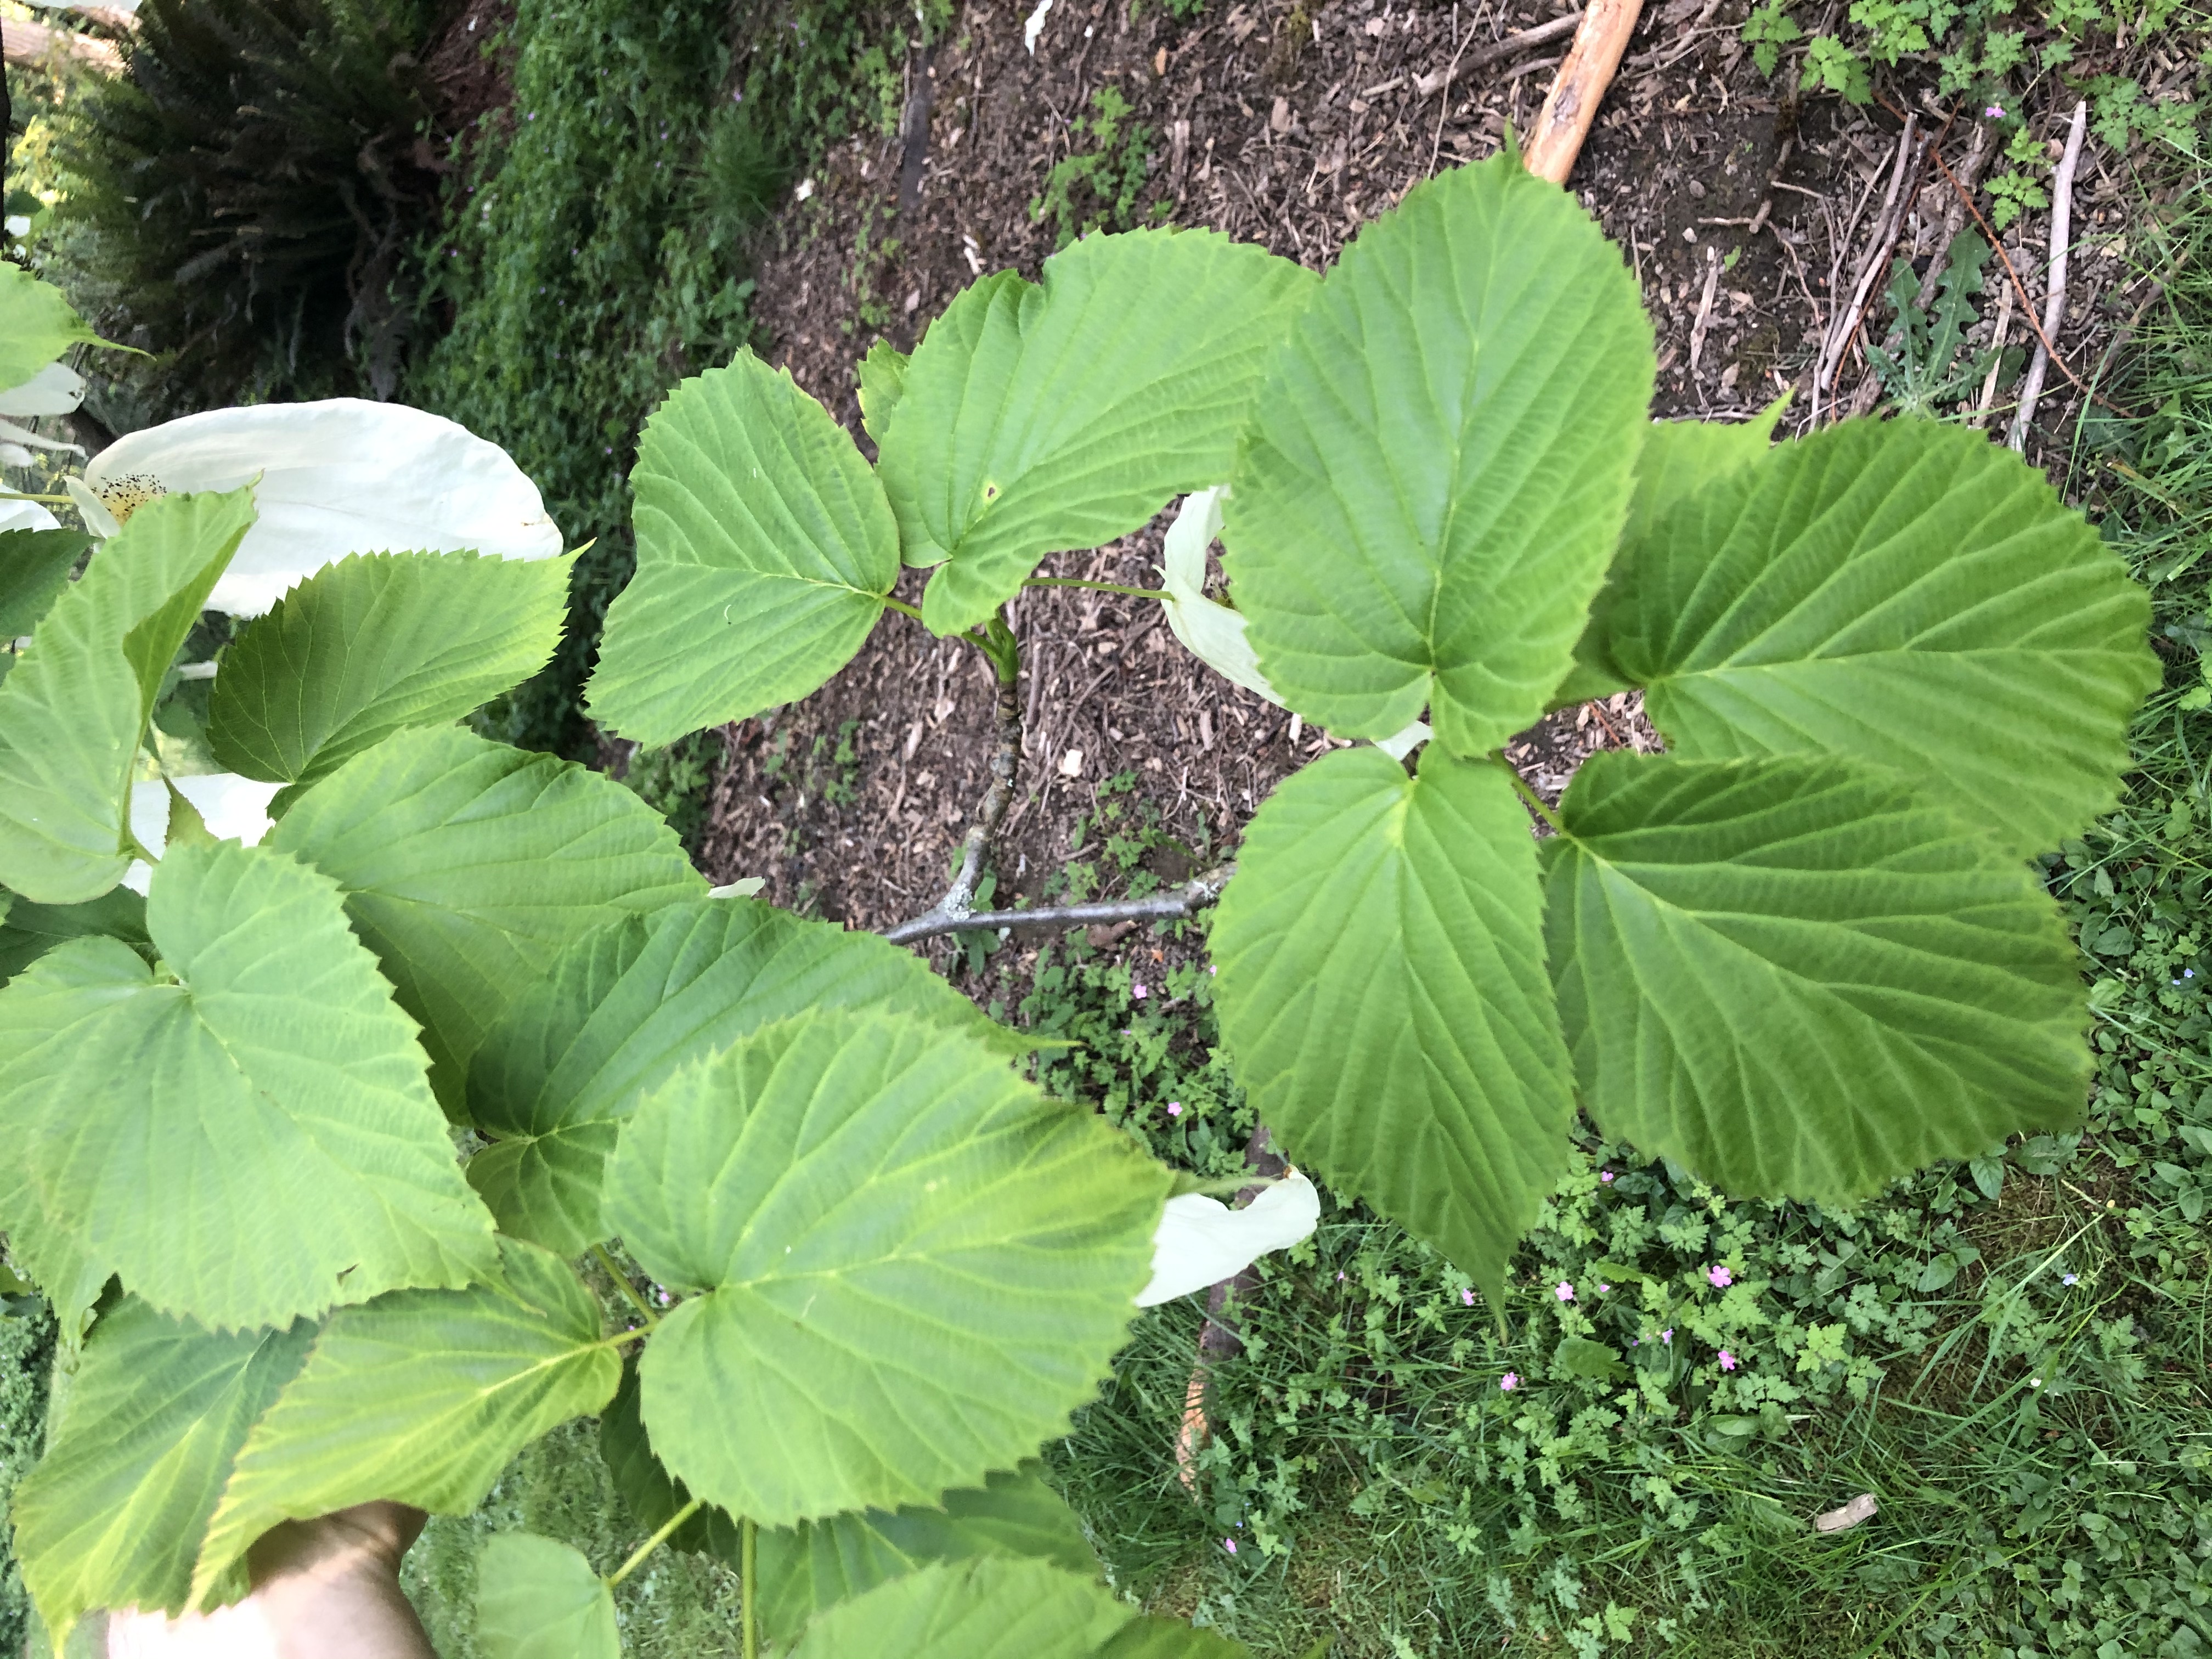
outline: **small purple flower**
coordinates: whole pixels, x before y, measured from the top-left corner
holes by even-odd
[[[1613,1182],[1616,1178],[1615,1172],[1609,1170],[1601,1171],[1600,1179],[1601,1183],[1607,1184]]]
[[[1660,1333],[1660,1339],[1662,1343],[1670,1346],[1674,1332],[1672,1328],[1668,1328]]]
[[[1724,1349],[1718,1352],[1719,1363],[1723,1370],[1731,1372],[1738,1368],[1739,1361],[1729,1351]]]
[[[1217,968],[1212,964],[1209,964],[1208,969],[1209,976],[1217,974]]]
[[[1237,1546],[1236,1541],[1230,1538],[1224,1538],[1223,1542],[1225,1551],[1232,1555],[1237,1553]]]
[[[1725,1266],[1717,1265],[1709,1269],[1707,1276],[1710,1284],[1716,1288],[1728,1288],[1733,1282],[1732,1272]]]
[[[1613,1288],[1609,1283],[1600,1281],[1595,1287],[1600,1294],[1609,1293]]]
[[[1992,102],[1985,109],[1984,113],[1985,118],[1995,120],[2003,118],[2006,112],[2001,105]]]
[[[1149,994],[1146,986],[1140,981],[1135,981],[1132,987],[1132,994],[1134,999],[1139,1000],[1146,1000]]]
[[[1571,1283],[1567,1281],[1561,1281],[1555,1288],[1555,1295],[1561,1303],[1568,1303],[1575,1300],[1575,1289]]]
[[[1346,1277],[1345,1272],[1340,1270],[1335,1276],[1337,1281],[1340,1282],[1344,1280]]]
[[[1168,1103],[1166,1109],[1170,1116],[1179,1116],[1182,1113],[1183,1109],[1181,1102],[1171,1102]]]
[[[2062,1276],[2062,1284],[2067,1286],[2073,1286],[2078,1283],[2078,1275],[2073,1273],[2067,1273]]]
[[[1516,1389],[1519,1385],[1521,1380],[1516,1372],[1510,1370],[1501,1376],[1499,1385],[1502,1391],[1510,1392]]]
[[[1461,1294],[1463,1304],[1471,1307],[1475,1304],[1475,1294],[1472,1288],[1463,1289]]]

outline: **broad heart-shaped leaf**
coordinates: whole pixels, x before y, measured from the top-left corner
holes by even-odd
[[[46,613],[26,653],[0,684],[0,883],[41,903],[69,904],[94,898],[117,884],[131,860],[122,849],[131,769],[161,683],[212,588],[254,519],[250,487],[229,494],[169,496],[143,505]]]
[[[488,1539],[477,1559],[477,1646],[485,1659],[619,1659],[621,1644],[611,1592],[579,1552],[565,1543],[526,1533],[502,1533]]]
[[[191,1594],[204,1604],[261,1534],[288,1519],[307,1519],[375,1499],[393,1499],[441,1514],[465,1515],[478,1506],[515,1453],[561,1423],[597,1412],[616,1390],[621,1363],[603,1340],[597,1301],[562,1261],[531,1244],[509,1240],[501,1243],[502,1283],[455,1291],[399,1291],[332,1315],[301,1370],[248,1436],[199,1552]]]
[[[312,782],[394,730],[453,721],[536,672],[549,659],[561,635],[572,557],[525,562],[462,552],[357,554],[328,566],[288,592],[226,652],[210,696],[208,739],[216,760],[242,775],[266,781]]]
[[[1419,778],[1372,747],[1337,750],[1293,775],[1265,803],[1251,824],[1212,935],[1223,1036],[1257,1110],[1291,1155],[1346,1196],[1359,1195],[1449,1257],[1495,1297],[1510,1252],[1568,1163],[1571,1073],[1543,965],[1540,890],[1528,817],[1497,763],[1460,761],[1432,744],[1423,751]]]
[[[890,416],[902,394],[908,355],[896,349],[886,340],[878,339],[863,358],[859,369],[859,396],[864,427],[872,441],[880,444]]]
[[[1042,1479],[1041,1466],[1030,1462],[1017,1471],[994,1473],[981,1487],[947,1492],[940,1506],[860,1511],[758,1533],[755,1553],[760,1626],[770,1641],[787,1644],[818,1613],[933,1561],[996,1555],[1043,1559],[1078,1574],[1095,1572],[1096,1558],[1073,1510]],[[600,1452],[636,1524],[657,1532],[690,1499],[687,1488],[670,1476],[652,1451],[639,1411],[635,1365],[625,1364],[621,1389],[601,1417]],[[740,1528],[724,1511],[706,1506],[679,1527],[668,1540],[676,1547],[713,1553],[733,1567],[740,1565]]]
[[[1144,1616],[1102,1584],[1040,1562],[985,1559],[929,1566],[824,1613],[810,1626],[793,1659],[1241,1659],[1247,1649],[1180,1622]]]
[[[663,1285],[699,1291],[661,1321],[641,1364],[644,1416],[663,1461],[696,1495],[771,1527],[857,1509],[928,1503],[1030,1455],[1091,1392],[1127,1329],[1169,1186],[1166,1172],[1092,1114],[1048,1100],[978,1037],[903,1015],[824,1010],[765,1028],[669,1079],[626,1123],[609,1173],[607,1214],[633,1255]]]
[[[49,1303],[64,1345],[73,1350],[90,1326],[94,1310],[112,1276],[106,1262],[88,1256],[73,1229],[50,1216],[22,1158],[0,1159],[0,1233],[6,1234],[7,1253],[16,1267],[27,1274]]]
[[[900,392],[881,437],[880,473],[897,517],[902,556],[908,565],[945,564],[925,592],[924,617],[933,631],[946,635],[980,623],[1015,592],[1047,552],[1097,546],[1142,525],[1175,495],[1218,483],[1228,475],[1267,355],[1316,287],[1297,264],[1210,232],[1154,229],[1087,238],[1046,261],[1041,286],[1003,271],[971,286],[934,322],[904,369]]]
[[[2148,600],[2092,530],[2020,459],[1972,430],[1905,418],[1850,422],[1777,448],[1756,466],[1728,476],[1664,515],[1647,540],[1626,552],[1604,606],[1606,656],[1647,690],[1646,708],[1674,753],[1691,759],[1841,750],[1898,769],[1928,794],[1990,829],[2015,856],[2051,847],[2112,804],[2127,755],[2127,720],[2160,675],[2145,641]]]
[[[45,906],[0,891],[0,986],[56,945],[71,939],[98,935],[120,939],[150,956],[150,943],[146,932],[143,898],[131,889],[118,887],[95,899],[76,905]]]
[[[275,1324],[406,1285],[461,1286],[496,1264],[489,1217],[464,1182],[424,1077],[424,1057],[374,960],[349,932],[337,884],[286,855],[225,841],[173,845],[154,872],[146,920],[162,971],[114,939],[87,938],[60,945],[0,990],[0,1143],[21,1146],[47,1218],[70,1226],[86,1256],[157,1308],[222,1328]]]
[[[1339,734],[1384,738],[1428,714],[1440,744],[1462,756],[1485,753],[1534,720],[1563,678],[1620,530],[1654,376],[1651,332],[1620,257],[1574,201],[1506,154],[1421,184],[1352,243],[1294,326],[1258,398],[1226,505],[1224,562],[1263,672],[1284,703]]]
[[[284,1330],[217,1334],[127,1297],[107,1314],[87,1343],[74,1384],[64,1396],[45,1456],[14,1493],[15,1549],[28,1587],[58,1650],[70,1628],[89,1608],[136,1607],[179,1613],[185,1605],[194,1553],[248,1429],[301,1365],[315,1328],[304,1319]]]
[[[422,1022],[434,1088],[451,1112],[459,1109],[468,1058],[507,1002],[546,968],[562,945],[605,924],[706,890],[664,818],[628,789],[578,765],[492,743],[456,728],[400,732],[353,758],[299,799],[268,836],[267,846],[297,854],[335,878],[346,893],[346,913],[396,988],[401,1006]]]
[[[2017,1131],[2064,1127],[2082,1112],[2089,1065],[2079,965],[2056,906],[2027,867],[1949,812],[1925,805],[1894,775],[1844,758],[1702,762],[1606,754],[1586,763],[1559,807],[1564,832],[1545,846],[1551,963],[1586,1106],[1602,1127],[1738,1194],[1848,1201],[1936,1158],[1974,1157]]]
[[[594,718],[642,744],[667,744],[694,730],[744,717],[811,693],[846,664],[866,640],[899,574],[897,528],[877,477],[831,416],[781,371],[743,350],[730,365],[683,383],[647,423],[631,480],[636,496],[637,571],[610,610],[589,698]]]
[[[0,392],[22,386],[76,343],[105,343],[83,322],[59,289],[37,279],[13,262],[0,261]]]
[[[884,941],[744,899],[684,901],[599,930],[571,945],[513,1005],[477,1048],[469,1075],[470,1119],[496,1140],[470,1160],[468,1175],[505,1231],[573,1256],[609,1234],[599,1212],[604,1170],[623,1117],[679,1066],[769,1023],[817,1007],[876,1006],[913,1012],[945,1026],[973,1030],[1012,1057],[1027,1050],[1024,1040],[992,1022],[913,954]]]
[[[80,532],[59,528],[0,530],[0,645],[29,634],[59,595],[77,558],[90,546],[90,538]]]

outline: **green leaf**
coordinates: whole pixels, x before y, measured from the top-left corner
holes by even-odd
[[[947,1492],[940,1507],[912,1506],[892,1511],[871,1510],[757,1533],[756,1554],[760,1626],[770,1641],[787,1644],[817,1613],[934,1561],[998,1556],[1043,1559],[1078,1574],[1096,1573],[1096,1559],[1075,1515],[1042,1478],[1041,1466],[1032,1461],[1016,1472],[994,1472],[981,1487]],[[641,1528],[657,1531],[690,1500],[689,1490],[668,1474],[651,1449],[639,1412],[635,1365],[625,1364],[621,1390],[601,1417],[600,1451],[634,1519]],[[714,1554],[733,1568],[740,1564],[739,1526],[720,1509],[704,1507],[671,1535],[672,1547]]]
[[[912,953],[878,939],[744,899],[685,901],[579,939],[514,1003],[474,1055],[466,1102],[471,1121],[497,1140],[471,1158],[467,1173],[506,1231],[572,1256],[609,1234],[599,1212],[604,1170],[622,1118],[678,1068],[769,1023],[816,1007],[878,1007],[912,1012],[944,1025],[972,1030],[1011,1056],[1024,1051],[1024,1041],[993,1023]]]
[[[896,349],[887,340],[878,338],[860,362],[859,393],[864,427],[871,441],[880,446],[883,434],[903,392],[908,355]]]
[[[545,970],[562,946],[600,926],[705,890],[663,817],[629,789],[580,766],[490,742],[455,728],[400,732],[354,758],[302,795],[270,832],[265,845],[299,855],[336,879],[346,893],[346,913],[396,988],[400,1005],[422,1023],[434,1088],[451,1111],[459,1109],[468,1058],[508,1000]]]
[[[743,350],[730,365],[681,384],[647,424],[631,480],[636,496],[637,571],[610,610],[588,701],[596,720],[640,742],[655,745],[806,696],[845,665],[867,638],[899,574],[896,526],[878,481],[844,430],[788,377]]]
[[[0,1143],[18,1145],[48,1221],[66,1224],[88,1261],[161,1310],[220,1328],[275,1325],[405,1285],[463,1285],[495,1266],[490,1218],[464,1182],[423,1075],[424,1059],[374,958],[349,932],[340,896],[331,880],[276,852],[219,842],[173,848],[154,872],[146,915],[160,969],[117,939],[88,937],[59,945],[0,990]]]
[[[757,1031],[661,1085],[626,1124],[609,1174],[607,1214],[639,1262],[665,1286],[699,1291],[662,1320],[641,1364],[644,1416],[667,1466],[705,1500],[772,1527],[861,1508],[927,1503],[1030,1455],[1093,1390],[1129,1324],[1169,1187],[1167,1173],[1091,1112],[1048,1101],[977,1037],[899,1015],[826,1010]]]
[[[1246,1649],[1181,1622],[1146,1617],[1102,1584],[1039,1562],[982,1559],[931,1566],[885,1584],[817,1618],[793,1652],[793,1659],[1240,1659]]]
[[[50,1304],[64,1344],[73,1346],[91,1326],[94,1310],[112,1277],[108,1266],[85,1255],[73,1230],[50,1216],[21,1158],[0,1160],[0,1232],[5,1232],[8,1255],[33,1280]]]
[[[87,326],[59,289],[34,278],[19,265],[0,259],[0,392],[23,385],[76,343],[107,344]]]
[[[571,557],[525,562],[458,552],[356,554],[325,568],[283,595],[227,650],[210,697],[208,740],[217,761],[243,775],[269,781],[313,782],[395,730],[452,722],[538,672],[550,658],[562,630]]]
[[[1565,833],[1546,844],[1549,955],[1585,1105],[1607,1133],[1681,1163],[1732,1194],[1847,1202],[1937,1158],[1972,1157],[2017,1130],[2065,1126],[2081,1115],[2088,1071],[2083,988],[2059,911],[2029,870],[1946,811],[1923,805],[1895,775],[1843,759],[1716,763],[1600,754],[1585,764],[1560,805]]]
[[[78,557],[91,545],[91,538],[81,532],[64,529],[0,531],[0,645],[30,634],[61,592]]]
[[[597,1412],[612,1395],[622,1367],[603,1340],[598,1302],[559,1258],[511,1239],[501,1243],[502,1283],[455,1291],[400,1291],[333,1314],[302,1369],[247,1437],[200,1550],[191,1594],[203,1604],[261,1534],[288,1519],[307,1519],[376,1499],[391,1499],[441,1514],[467,1515],[479,1505],[515,1454],[559,1424]]]
[[[1504,155],[1422,183],[1350,245],[1272,365],[1226,500],[1224,561],[1263,673],[1285,703],[1337,734],[1384,738],[1427,714],[1441,744],[1462,756],[1486,752],[1534,720],[1562,680],[1622,526],[1654,375],[1650,328],[1619,253],[1571,198]]]
[[[1674,753],[1692,760],[1843,750],[1898,769],[1929,794],[1989,828],[2015,857],[2057,845],[2114,802],[2131,713],[2160,677],[2146,643],[2148,599],[2079,515],[2064,507],[2039,473],[1976,431],[1915,419],[1850,422],[1777,448],[1756,466],[1729,476],[1672,511],[1617,569],[1607,612],[1606,654],[1647,691],[1646,708]]]
[[[47,951],[70,939],[102,936],[119,939],[151,957],[150,943],[146,931],[144,901],[136,891],[118,886],[94,900],[77,904],[57,906],[42,905],[0,892],[0,902],[5,902],[4,915],[0,917],[0,986]]]
[[[131,861],[123,848],[131,769],[162,679],[210,591],[254,520],[251,486],[227,495],[179,495],[149,501],[102,549],[82,579],[68,586],[37,627],[33,644],[0,684],[0,883],[33,900],[57,906],[89,900],[114,887]]]
[[[618,1628],[611,1592],[580,1553],[567,1544],[526,1533],[501,1533],[487,1539],[477,1561],[477,1646],[485,1659],[621,1659]]]
[[[160,1313],[133,1297],[106,1315],[86,1345],[73,1386],[64,1395],[45,1456],[15,1491],[10,1506],[23,1577],[58,1649],[70,1628],[88,1609],[134,1606],[177,1613],[185,1607],[194,1553],[247,1430],[301,1364],[315,1328],[304,1319],[284,1330],[218,1334]]]
[[[1605,1344],[1574,1335],[1562,1340],[1555,1354],[1555,1364],[1564,1375],[1619,1382],[1629,1375],[1616,1350]]]
[[[1155,230],[1090,237],[1046,260],[1041,286],[1002,271],[972,285],[931,326],[904,371],[902,392],[880,439],[883,483],[897,515],[902,552],[908,565],[946,564],[927,586],[923,609],[929,627],[942,635],[984,622],[1050,551],[1095,547],[1141,526],[1177,494],[1222,482],[1229,474],[1267,356],[1315,289],[1313,277],[1295,264],[1211,232]]]
[[[1540,892],[1528,817],[1499,765],[1457,760],[1432,744],[1423,751],[1419,779],[1371,746],[1334,751],[1281,784],[1252,822],[1212,935],[1223,1037],[1255,1109],[1290,1154],[1345,1196],[1362,1196],[1448,1256],[1496,1297],[1511,1249],[1567,1165],[1571,1078],[1542,963]]]

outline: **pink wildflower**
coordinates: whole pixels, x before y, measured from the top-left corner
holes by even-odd
[[[1237,1546],[1234,1539],[1224,1538],[1224,1547],[1227,1553],[1233,1554],[1237,1553]]]
[[[1555,1295],[1561,1303],[1572,1302],[1575,1298],[1575,1291],[1571,1282],[1562,1281],[1555,1287]]]
[[[1992,103],[1985,107],[1984,115],[1987,119],[2002,119],[2006,112],[2000,104]]]
[[[1475,1292],[1470,1288],[1462,1290],[1462,1297],[1463,1304],[1470,1307],[1474,1305],[1475,1299]]]
[[[1146,986],[1140,981],[1133,982],[1132,994],[1134,999],[1139,1000],[1146,1000],[1149,994]]]
[[[1732,1371],[1737,1368],[1739,1363],[1735,1356],[1728,1350],[1720,1350],[1718,1355],[1719,1364],[1723,1371]]]
[[[1170,1116],[1179,1116],[1183,1109],[1182,1103],[1170,1101],[1168,1104],[1166,1109]]]
[[[1600,1281],[1595,1287],[1600,1294],[1609,1293],[1613,1288],[1609,1283]]]
[[[1662,1343],[1670,1346],[1674,1333],[1672,1328],[1668,1328],[1660,1333],[1660,1339]]]
[[[1732,1273],[1726,1266],[1717,1265],[1709,1269],[1707,1276],[1710,1284],[1716,1288],[1726,1288],[1733,1283]]]
[[[1608,1170],[1601,1170],[1600,1177],[1601,1183],[1610,1184],[1616,1179],[1615,1173]]]
[[[1521,1380],[1516,1372],[1509,1370],[1501,1376],[1499,1385],[1502,1391],[1511,1392],[1518,1387]]]

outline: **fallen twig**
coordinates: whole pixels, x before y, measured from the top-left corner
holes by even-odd
[[[1232,861],[1208,871],[1170,890],[1143,898],[983,912],[963,909],[956,915],[949,905],[952,894],[927,913],[885,931],[884,937],[893,943],[911,943],[947,933],[1014,928],[1061,928],[1125,921],[1165,921],[1183,918],[1215,902],[1237,868]]]
[[[1416,77],[1415,89],[1419,97],[1431,96],[1454,82],[1460,76],[1544,45],[1574,33],[1584,14],[1577,11],[1519,32],[1456,58],[1447,69]]]
[[[2003,362],[2003,355],[2014,302],[2014,288],[2008,283],[2000,290],[2000,301],[1991,335],[1990,345],[1993,354],[1979,396],[1976,412],[1968,423],[1978,428],[1984,426],[1992,405]]]
[[[2051,226],[2048,290],[2038,345],[2030,361],[2009,435],[2009,447],[2022,453],[2049,363],[2054,355],[2051,343],[2061,327],[2064,315],[2070,234],[2071,195],[2086,130],[2087,101],[2078,100],[2070,120],[2067,142],[2054,178]]]
[[[1573,45],[1551,87],[1523,155],[1529,173],[1564,187],[1603,97],[1614,76],[1641,12],[1642,0],[1591,0],[1576,30]]]
[[[1951,244],[1963,228],[1966,216],[1965,199],[1955,197],[1946,216],[1914,302],[1923,313],[1930,307],[1948,264]],[[1977,123],[1960,167],[1961,180],[1969,192],[1978,185],[1990,154],[1990,127]],[[1871,410],[1881,394],[1880,377],[1870,372],[1863,377],[1852,398],[1849,413],[1862,416]],[[1893,351],[1904,337],[1905,320],[1900,317],[1893,321],[1884,337],[1884,348]],[[1931,143],[1931,152],[1939,153],[1945,136],[1940,133]]]
[[[1875,232],[1855,281],[1849,302],[1832,319],[1817,363],[1813,390],[1812,422],[1817,427],[1820,419],[1822,397],[1830,391],[1870,297],[1875,282],[1886,267],[1889,251],[1901,225],[1905,206],[1911,198],[1905,188],[1907,177],[1917,171],[1920,150],[1917,116],[1907,115],[1900,137],[1888,187]]]
[[[1707,337],[1719,274],[1718,249],[1717,244],[1708,243],[1705,251],[1706,272],[1700,301],[1689,338],[1688,367],[1691,375],[1694,377]]]

